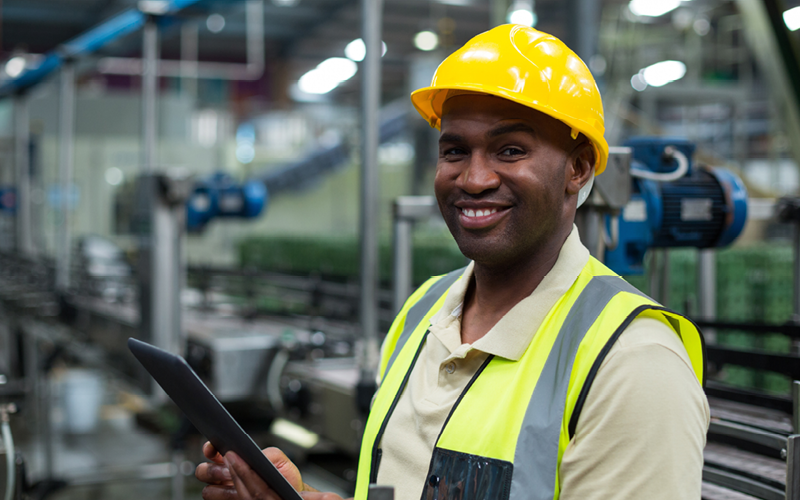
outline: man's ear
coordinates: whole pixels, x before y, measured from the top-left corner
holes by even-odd
[[[585,139],[575,147],[568,160],[567,171],[567,193],[571,195],[576,195],[584,185],[588,182],[594,171],[595,157],[594,149],[589,141]]]

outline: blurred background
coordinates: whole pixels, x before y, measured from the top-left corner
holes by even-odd
[[[200,498],[201,484],[192,477],[204,440],[126,350],[127,337],[139,338],[183,356],[260,446],[281,445],[300,465],[308,484],[352,495],[361,431],[372,395],[378,345],[404,300],[425,279],[466,265],[432,200],[438,134],[411,107],[409,92],[428,85],[439,62],[475,35],[507,22],[532,26],[563,39],[588,65],[602,94],[611,161],[577,218],[583,241],[592,253],[647,294],[698,322],[707,336],[712,412],[703,499],[800,498],[800,452],[792,438],[800,427],[796,379],[800,379],[800,34],[800,0],[4,0],[0,1],[0,410],[6,499]]]

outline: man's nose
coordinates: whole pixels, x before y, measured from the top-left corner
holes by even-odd
[[[474,154],[470,156],[467,167],[461,172],[456,181],[456,186],[468,193],[473,194],[478,194],[488,190],[497,189],[501,184],[500,178],[488,159],[481,155]]]

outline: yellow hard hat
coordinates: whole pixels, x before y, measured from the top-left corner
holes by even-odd
[[[605,168],[608,157],[608,145],[604,137],[604,118],[601,97],[591,72],[579,57],[556,37],[525,26],[508,24],[499,26],[476,36],[442,62],[435,73],[430,86],[412,92],[411,99],[418,112],[435,128],[440,128],[443,102],[455,91],[469,91],[498,96],[535,109],[559,120],[571,127],[573,139],[581,132],[590,140],[596,153],[595,175],[599,175]]]

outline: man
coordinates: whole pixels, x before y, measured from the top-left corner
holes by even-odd
[[[608,147],[603,137],[602,105],[594,80],[583,62],[558,39],[527,27],[504,25],[477,36],[439,65],[431,86],[411,94],[415,107],[440,133],[435,190],[440,209],[462,253],[473,261],[467,268],[428,281],[412,295],[394,323],[383,345],[379,388],[364,432],[355,497],[365,499],[369,482],[394,486],[397,499],[699,499],[702,457],[709,412],[701,384],[705,373],[701,335],[690,321],[659,306],[588,255],[573,225],[578,198],[607,162]],[[196,476],[209,484],[203,498],[273,498],[241,460],[226,465],[209,444],[205,454],[221,465],[199,465]],[[276,449],[264,451],[299,490],[307,491],[296,468]],[[309,491],[305,498],[339,498]]]

